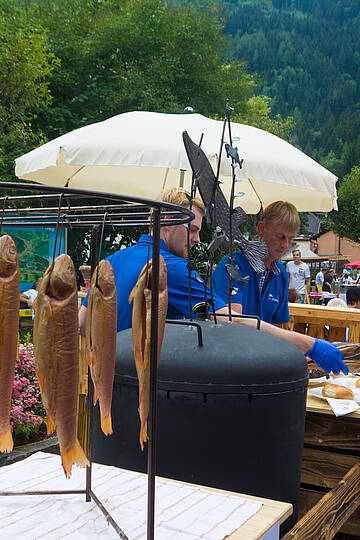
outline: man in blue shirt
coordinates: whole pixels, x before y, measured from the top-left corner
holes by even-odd
[[[251,276],[247,286],[239,282],[232,280],[231,306],[236,312],[251,315],[256,315],[266,322],[281,326],[289,321],[288,298],[288,279],[286,271],[279,260],[292,245],[300,225],[299,215],[294,205],[288,202],[278,201],[271,204],[264,210],[262,218],[257,227],[260,239],[267,244],[268,254],[264,262],[266,268],[264,273],[259,274],[254,271],[241,251],[236,251],[233,256],[234,264],[238,269],[240,276]],[[228,299],[228,276],[225,266],[229,261],[228,255],[218,264],[213,276],[213,286],[215,293],[225,301]]]
[[[191,228],[189,237],[190,247],[200,242],[199,235],[204,214],[204,205],[200,199],[194,198],[192,205],[192,210],[195,216],[194,220],[187,225],[169,226],[162,226],[160,236],[160,253],[164,259],[167,267],[168,307],[167,318],[173,319],[190,318],[189,307],[189,285],[187,263],[187,227]],[[129,295],[137,281],[140,273],[148,258],[149,240],[152,245],[152,236],[144,234],[140,238],[136,245],[118,251],[107,258],[113,267],[114,271],[117,293],[117,330],[120,331],[131,327],[132,321],[132,305],[128,301]],[[203,280],[196,270],[191,270],[191,300],[192,308],[205,300],[205,285]],[[189,202],[184,191],[173,189],[161,195],[161,200],[189,207]],[[79,312],[80,327],[84,326],[87,304],[87,296]],[[217,310],[226,306],[226,302],[214,295],[214,309]],[[207,298],[210,298],[210,292],[207,288]]]
[[[199,235],[204,214],[204,206],[201,200],[194,198],[192,208],[195,217],[188,225],[162,226],[160,235],[161,239],[160,253],[164,258],[167,265],[168,303],[168,316],[174,318],[189,317],[189,294],[187,260],[187,227],[190,227],[189,241],[191,247],[200,242]],[[138,278],[141,270],[147,261],[149,235],[143,235],[136,245],[117,252],[108,258],[114,269],[117,292],[118,320],[118,331],[131,327],[132,306],[128,302],[129,295]],[[346,375],[348,371],[343,361],[343,355],[337,348],[328,342],[305,335],[285,330],[261,320],[260,330],[267,332],[291,343],[309,356],[327,372],[333,371],[336,375],[341,369]],[[204,281],[193,269],[191,275],[191,295],[192,307],[205,300]],[[173,188],[158,195],[160,200],[189,208],[189,202],[185,190]],[[214,294],[214,307],[219,318],[224,317],[227,321],[229,311],[226,301]],[[79,320],[80,332],[84,334],[87,307],[87,298],[79,310]],[[252,327],[256,327],[256,321],[251,319],[234,318],[232,322]],[[280,246],[289,239],[274,242],[274,253],[277,257]],[[268,230],[263,237],[265,241],[268,236]],[[210,298],[209,289],[206,295]]]

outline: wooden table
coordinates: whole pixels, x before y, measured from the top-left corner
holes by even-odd
[[[340,309],[326,306],[305,304],[289,303],[290,322],[289,329],[299,331],[315,337],[324,338],[325,332],[325,326],[330,326],[330,341],[344,341],[340,331],[344,334],[346,328],[349,328],[349,343],[360,343],[360,309]]]
[[[299,506],[299,518],[312,508],[325,493],[336,485],[353,466],[360,461],[360,409],[350,414],[340,417],[335,416],[326,401],[308,394],[301,479],[301,486]],[[340,531],[360,537],[360,510],[357,509]]]
[[[248,520],[238,529],[226,538],[234,540],[257,540],[262,538],[262,536],[278,523],[282,524],[292,513],[292,504],[288,503],[255,497],[247,496],[249,495],[239,494],[241,497],[262,502],[263,504],[262,508],[253,516]]]

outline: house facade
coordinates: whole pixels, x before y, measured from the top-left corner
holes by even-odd
[[[342,238],[334,234],[333,231],[325,231],[312,236],[311,242],[312,242],[311,248],[319,255],[344,255],[351,261],[360,258],[360,244],[352,241],[346,238]]]

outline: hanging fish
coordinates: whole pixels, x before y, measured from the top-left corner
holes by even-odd
[[[202,149],[192,141],[186,131],[183,134],[183,139],[188,158],[195,178],[195,181],[206,208],[206,216],[211,222],[211,228],[214,229],[217,227],[230,239],[230,208],[220,187],[220,183],[216,178],[208,159]],[[258,241],[249,241],[241,234],[238,227],[247,221],[247,214],[242,208],[238,207],[232,210],[232,235],[233,241],[241,250],[251,266],[256,272],[261,273],[265,271],[265,266],[263,261],[266,257],[268,253],[267,248],[265,243]]]
[[[56,430],[58,437],[62,464],[66,477],[70,477],[72,465],[89,466],[89,463],[76,437],[76,431],[79,373],[78,328],[78,308],[77,289],[74,266],[72,261],[68,255],[62,253],[45,272],[37,296],[33,335],[36,371],[39,382],[43,403],[47,416],[47,431],[49,435]]]
[[[151,286],[152,278],[152,260],[146,263],[141,272],[137,282],[129,296],[129,304],[133,301],[132,322],[132,334],[135,362],[139,384],[139,413],[141,424],[139,439],[142,451],[144,447],[144,443],[148,440],[147,427],[147,420],[149,412],[150,398],[150,373],[151,319],[151,303],[152,291]],[[167,271],[166,264],[162,256],[160,256],[159,265],[159,292],[158,315],[158,359],[159,359],[163,339],[168,303],[167,276]]]
[[[117,324],[117,300],[115,280],[113,269],[109,261],[101,259],[92,276],[89,294],[86,321],[86,355],[90,369],[92,380],[94,384],[94,406],[99,399],[101,427],[105,435],[112,434],[111,408],[113,385],[115,369]]]
[[[16,247],[14,242],[11,237],[7,235],[0,236],[0,452],[11,452],[13,448],[13,442],[10,425],[10,419],[11,401],[17,354],[19,323],[20,274]]]

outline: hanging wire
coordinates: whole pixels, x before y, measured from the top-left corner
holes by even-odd
[[[64,219],[66,218],[66,214],[64,214],[61,219],[60,236],[59,248],[58,252],[58,256],[60,256],[61,250],[62,237],[63,233],[64,225]]]
[[[53,258],[51,266],[51,268],[53,268],[55,263],[56,251],[57,242],[59,225],[60,220],[61,206],[62,202],[63,194],[60,194],[59,199],[59,203],[58,210],[56,227],[54,245]]]
[[[0,234],[1,236],[2,227],[5,211],[6,204],[8,197],[9,196],[5,196],[4,201],[2,212],[1,222],[0,223]]]
[[[97,288],[99,288],[98,281],[99,269],[99,265],[101,258],[102,247],[103,239],[104,234],[105,224],[108,214],[106,211],[104,214],[101,231],[100,240],[99,244],[97,261],[96,270],[96,277],[95,284]]]
[[[150,208],[149,225],[149,235],[148,252],[147,256],[146,273],[146,278],[145,280],[148,285],[149,273],[149,268],[150,254],[152,239],[152,232],[153,228],[154,216],[153,208]]]

